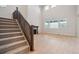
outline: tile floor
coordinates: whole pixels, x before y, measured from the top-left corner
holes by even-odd
[[[53,35],[41,34],[37,34],[39,35],[34,35],[34,44],[35,42],[34,46],[35,44],[34,48],[35,46],[35,51],[30,53],[33,54],[78,54],[79,52],[79,38],[66,36]]]

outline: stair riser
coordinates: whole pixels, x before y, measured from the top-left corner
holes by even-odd
[[[0,17],[1,20],[14,20],[16,19],[12,19],[1,17]]]
[[[21,37],[20,38],[16,38],[8,40],[0,41],[0,45],[3,45],[11,43],[22,40],[25,38]]]
[[[0,50],[0,54],[6,53],[6,52],[17,48],[23,46],[27,44],[24,42],[10,47],[5,48]]]
[[[20,30],[0,30],[0,33],[4,33],[13,32],[20,32]]]
[[[6,28],[13,29],[19,29],[19,27],[6,27],[0,26],[1,29],[8,29]]]
[[[15,54],[24,54],[28,53],[28,52],[30,48],[29,47],[25,49]]]
[[[0,25],[17,25],[17,23],[6,23],[0,22]]]
[[[16,25],[0,25],[0,29],[2,27],[6,28],[4,27],[19,27]]]
[[[1,19],[0,17],[0,20],[11,21],[16,21],[13,19]]]
[[[16,34],[12,34],[0,35],[0,39],[5,38],[11,37],[20,36],[23,34],[21,33],[14,33]]]
[[[0,19],[1,22],[12,22],[16,23],[16,21],[8,20],[2,20]]]

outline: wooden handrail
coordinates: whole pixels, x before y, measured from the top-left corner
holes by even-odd
[[[34,50],[34,46],[33,33],[33,29],[32,25],[31,25],[26,21],[28,20],[25,20],[21,13],[18,11],[18,7],[16,7],[16,9],[13,13],[13,19],[17,19],[18,22],[26,38],[30,46],[30,51],[33,51]]]

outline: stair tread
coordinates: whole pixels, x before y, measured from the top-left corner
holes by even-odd
[[[7,29],[0,29],[1,30],[21,30],[17,28],[11,28],[13,29],[9,28],[5,28]]]
[[[0,33],[0,35],[4,35],[13,34],[22,33],[20,32],[9,32],[7,33]]]
[[[4,21],[0,21],[0,23],[10,23],[17,24],[17,22],[10,22],[6,21],[8,22]]]
[[[0,19],[11,20],[16,20],[14,19],[6,18],[2,17],[0,17]]]
[[[0,41],[9,40],[17,38],[25,37],[22,35],[21,36],[17,36],[13,37],[4,38],[0,39]]]
[[[0,25],[0,29],[3,28],[19,28],[18,25]]]
[[[18,29],[20,30],[19,27],[0,27],[0,30],[4,29],[2,30],[4,30],[8,29],[6,30],[15,29],[13,30]]]
[[[12,30],[8,29],[10,30],[0,30],[0,33],[4,33],[5,31],[5,33],[12,32],[18,32],[22,31],[18,29]]]
[[[10,21],[0,20],[0,22],[12,23],[16,23],[16,21]]]
[[[20,32],[9,32],[11,33],[7,32],[9,33],[2,32],[4,33],[0,33],[0,39],[9,38],[19,36],[24,35]]]
[[[0,25],[19,25],[16,23],[4,23],[0,22]]]
[[[2,24],[4,25],[1,24],[0,26],[19,26],[16,24],[10,24],[12,25],[8,24],[4,24],[6,25]]]
[[[19,41],[7,44],[3,45],[0,46],[0,49],[4,49],[8,47],[10,47],[14,45],[20,44],[21,43],[26,42],[26,40],[23,40]]]
[[[26,46],[22,46],[20,47],[7,52],[6,51],[6,55],[8,53],[12,53],[10,54],[15,53],[17,53],[29,47],[28,45],[24,45]]]
[[[3,28],[19,28],[18,25],[0,25],[0,29]]]
[[[12,20],[6,19],[0,19],[0,21],[16,21],[14,20],[10,19]]]
[[[25,45],[28,45],[27,42],[21,42],[21,43],[10,46],[2,49],[0,49],[0,53],[2,54],[14,49],[18,48]],[[7,44],[9,44],[8,42]],[[19,39],[19,41],[20,41],[20,40]],[[13,43],[13,42],[12,41],[12,43]]]

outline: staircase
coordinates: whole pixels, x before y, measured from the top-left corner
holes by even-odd
[[[19,54],[24,53],[29,53],[30,49],[28,42],[25,37],[22,31],[21,30],[19,25],[17,21],[15,20],[17,19],[12,19],[0,18],[0,54],[16,54],[21,53]]]

